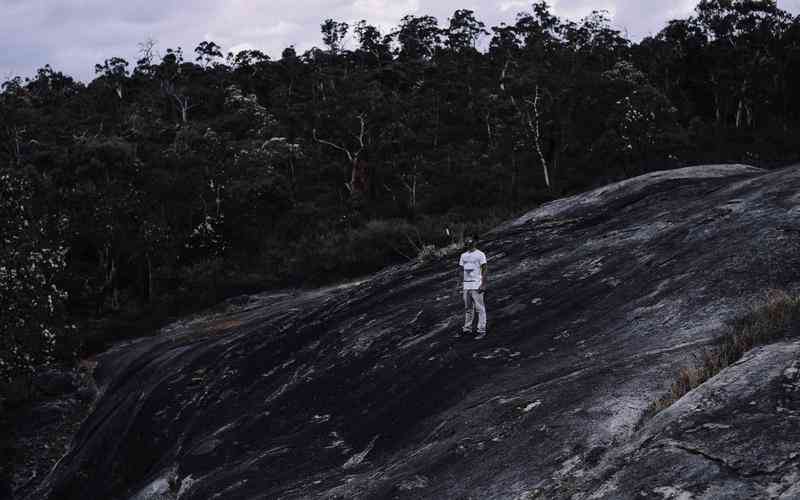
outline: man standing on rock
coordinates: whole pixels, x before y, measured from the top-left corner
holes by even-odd
[[[470,236],[465,241],[465,246],[469,249],[461,255],[459,264],[463,271],[463,295],[465,307],[465,322],[462,329],[462,333],[471,333],[475,309],[478,313],[477,340],[486,336],[486,313],[484,301],[484,294],[486,277],[487,259],[485,254],[476,248],[478,236]]]

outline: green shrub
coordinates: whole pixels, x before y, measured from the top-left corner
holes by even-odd
[[[74,329],[65,319],[64,304],[68,294],[58,286],[66,264],[66,250],[57,231],[52,229],[46,218],[37,216],[32,208],[34,191],[29,181],[21,175],[0,170],[0,383],[14,385],[21,379],[26,380],[39,370],[70,354],[68,347],[64,349],[65,342]],[[0,402],[5,396],[5,385],[0,388]],[[59,354],[59,347],[68,352]]]

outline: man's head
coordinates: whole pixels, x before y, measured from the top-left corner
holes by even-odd
[[[472,250],[476,249],[478,241],[478,236],[473,234],[474,235],[470,235],[465,238],[465,247],[471,250]]]

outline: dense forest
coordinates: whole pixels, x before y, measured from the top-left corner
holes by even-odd
[[[152,39],[142,43],[136,63],[113,56],[95,66],[96,78],[86,85],[46,65],[32,78],[15,77],[1,84],[0,107],[0,377],[9,381],[53,361],[67,361],[102,349],[108,340],[141,333],[165,320],[237,294],[271,288],[315,285],[362,275],[388,264],[435,254],[437,249],[457,242],[464,232],[481,232],[501,220],[548,200],[643,172],[707,162],[736,161],[770,167],[797,161],[800,135],[800,22],[769,0],[701,0],[691,18],[670,21],[658,34],[633,44],[599,11],[579,21],[558,18],[545,2],[536,3],[509,23],[487,28],[470,10],[458,10],[443,24],[431,16],[407,16],[388,34],[363,21],[353,26],[331,19],[322,22],[322,46],[300,54],[288,46],[277,60],[255,49],[227,55],[212,41],[203,41],[190,54],[178,47],[161,49]]]

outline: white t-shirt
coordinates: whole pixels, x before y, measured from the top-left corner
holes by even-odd
[[[482,287],[482,280],[481,265],[487,263],[487,259],[485,254],[479,250],[465,252],[461,255],[459,265],[463,268],[464,274],[464,290],[476,290]]]

